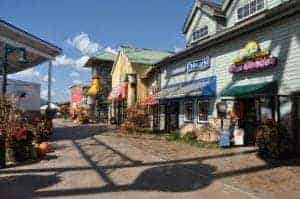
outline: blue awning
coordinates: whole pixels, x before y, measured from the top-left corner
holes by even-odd
[[[208,97],[212,97],[216,96],[216,78],[217,77],[214,76],[206,78],[191,81],[178,84],[175,84],[164,88],[158,93],[156,95],[158,99],[169,99],[176,98],[191,97],[204,96]]]

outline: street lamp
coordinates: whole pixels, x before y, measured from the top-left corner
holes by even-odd
[[[7,44],[6,44],[4,48],[3,62],[3,66],[2,77],[3,75],[2,84],[2,95],[4,98],[7,90],[7,76],[8,58],[9,54],[13,53],[17,53],[19,54],[19,58],[18,63],[23,64],[28,63],[27,56],[26,57],[26,52],[25,48],[18,47],[14,47]]]

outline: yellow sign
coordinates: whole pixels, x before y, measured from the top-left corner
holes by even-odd
[[[245,55],[251,55],[258,52],[259,50],[260,52],[260,48],[258,43],[254,41],[249,41],[251,42],[248,42],[244,49],[245,53],[247,54]]]
[[[100,78],[93,78],[90,84],[90,88],[88,89],[87,94],[89,96],[95,96],[100,93],[101,87]]]

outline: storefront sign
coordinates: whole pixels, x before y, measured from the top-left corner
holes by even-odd
[[[83,96],[82,95],[82,89],[77,87],[73,87],[75,88],[72,88],[71,93],[71,102],[77,102],[75,103],[81,102]]]
[[[196,71],[198,70],[202,71],[208,69],[210,66],[210,58],[209,56],[205,56],[197,60],[192,61],[187,64],[187,71],[190,72]]]
[[[234,59],[234,64],[230,67],[229,71],[232,73],[236,73],[247,72],[256,71],[276,66],[277,62],[277,58],[271,56],[269,50],[264,48],[262,51],[257,42],[252,41],[250,43],[249,41],[243,51],[243,55]]]

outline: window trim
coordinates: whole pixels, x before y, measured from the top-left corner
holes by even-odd
[[[186,123],[190,123],[194,121],[194,110],[195,112],[194,107],[194,100],[188,100],[184,101],[183,107],[184,105],[183,110],[184,108],[183,113],[184,111],[183,115],[184,113],[184,122]],[[186,114],[186,104],[187,104],[190,103],[192,104],[192,115],[191,119],[187,119]]]
[[[199,105],[199,103],[207,102],[208,104],[208,106],[212,105],[210,104],[210,100],[208,99],[200,99],[198,100],[197,101],[197,122],[200,123],[208,123],[209,114],[209,106],[208,108],[207,116],[207,120],[200,120],[199,115],[200,110]]]
[[[191,43],[198,41],[205,38],[209,35],[209,32],[208,25],[206,25],[201,27],[197,29],[196,29],[192,32],[191,39]],[[207,29],[207,33],[203,35],[202,36],[195,39],[194,34],[199,31],[203,30],[206,29]]]
[[[237,21],[237,23],[241,22],[250,18],[266,10],[267,8],[267,1],[265,0],[262,1],[264,2],[263,6],[264,4],[263,8],[251,14],[250,12],[251,8],[250,5],[251,7],[251,2],[254,1],[254,0],[250,0],[249,3],[243,5],[238,7],[236,11]],[[239,9],[240,9],[246,6],[248,4],[249,6],[249,15],[245,17],[239,18],[239,11],[238,13]],[[255,0],[256,1],[258,0]]]

